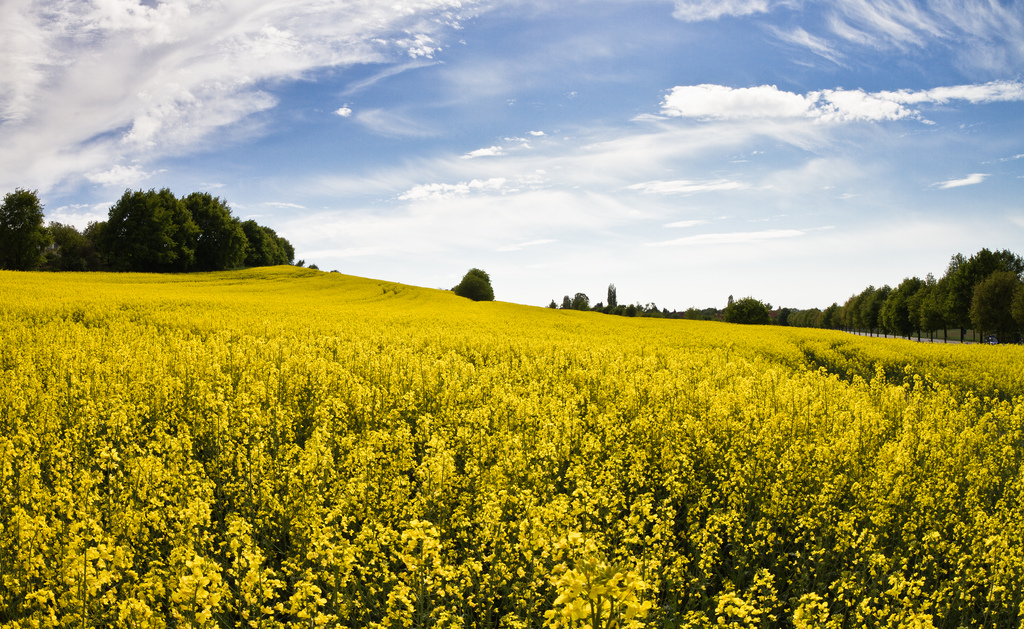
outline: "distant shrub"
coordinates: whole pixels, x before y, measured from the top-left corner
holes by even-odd
[[[468,271],[457,286],[455,286],[452,290],[456,295],[470,299],[474,301],[494,301],[494,295],[489,276],[486,272],[479,269],[473,268]]]

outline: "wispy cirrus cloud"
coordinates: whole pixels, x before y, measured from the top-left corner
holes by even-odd
[[[695,219],[689,220],[678,221],[670,223],[664,225],[664,227],[669,228],[688,228],[700,225],[709,223],[709,221],[700,219]]]
[[[30,2],[19,0],[0,4],[0,55],[5,67],[0,76],[0,173],[17,173],[19,181],[9,182],[0,174],[0,186],[25,185],[46,189],[69,177],[106,172],[127,160],[144,164],[165,155],[202,151],[216,134],[231,130],[236,137],[262,133],[255,115],[277,106],[274,86],[321,69],[413,58],[418,65],[435,53],[458,20],[478,10],[472,4],[455,0],[400,0],[392,4],[368,0],[225,0],[214,3],[198,0],[153,3],[45,0]],[[379,110],[356,117],[369,127],[391,135],[426,135],[431,131]]]
[[[772,240],[798,237],[805,235],[806,231],[791,229],[779,229],[751,232],[739,232],[704,234],[685,237],[666,241],[649,243],[647,246],[655,247],[682,246],[692,245],[696,246],[742,244],[746,244]]]
[[[747,189],[750,185],[743,182],[720,179],[707,181],[682,180],[666,181],[652,181],[627,186],[631,190],[637,190],[646,194],[657,194],[666,195],[679,194],[686,195],[707,192],[737,190]]]
[[[776,26],[770,27],[782,41],[803,47],[835,63],[849,51],[864,47],[880,50],[921,50],[932,44],[945,46],[966,65],[992,70],[1015,69],[1024,58],[1024,48],[1020,44],[1024,35],[1024,7],[1015,2],[918,2],[900,0],[676,0],[674,17],[685,22],[716,20],[727,16],[755,18],[779,9],[799,7],[805,16],[813,16],[812,5],[823,7],[820,21],[805,20],[805,26],[784,30]]]
[[[496,251],[503,252],[508,252],[519,251],[523,249],[558,242],[556,239],[537,239],[512,245],[499,247]]]
[[[780,40],[793,45],[808,49],[815,54],[837,64],[841,63],[843,55],[832,42],[824,38],[811,34],[802,27],[797,27],[787,30],[776,27],[771,29]]]

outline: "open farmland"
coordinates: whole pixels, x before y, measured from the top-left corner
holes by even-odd
[[[135,627],[618,627],[647,625],[655,627],[1017,627],[1024,616],[1024,347],[923,345],[826,331],[621,317],[462,300],[449,293],[290,267],[192,275],[0,273],[0,626]]]

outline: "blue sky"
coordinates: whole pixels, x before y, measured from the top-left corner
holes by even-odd
[[[824,307],[870,285],[897,284],[905,276],[943,273],[951,255],[987,247],[1024,252],[1024,3],[993,0],[971,2],[894,0],[674,0],[480,0],[143,0],[41,1],[7,0],[0,13],[0,190],[39,189],[48,219],[78,225],[101,219],[125,189],[169,188],[179,195],[202,189],[224,198],[239,218],[254,218],[291,240],[299,258],[329,270],[429,287],[452,287],[470,266],[489,271],[498,299],[540,306],[582,290],[596,303],[615,282],[620,302],[652,302],[671,309],[724,305],[729,295],[755,297],[781,307]]]

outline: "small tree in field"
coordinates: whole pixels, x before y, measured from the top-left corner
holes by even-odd
[[[457,286],[455,286],[452,290],[456,295],[470,299],[474,301],[494,301],[494,293],[490,281],[489,275],[485,272],[479,269],[473,268],[468,271]]]
[[[771,324],[770,309],[770,305],[762,303],[758,300],[751,297],[747,297],[732,302],[726,309],[724,317],[726,322],[733,323],[767,325]]]

